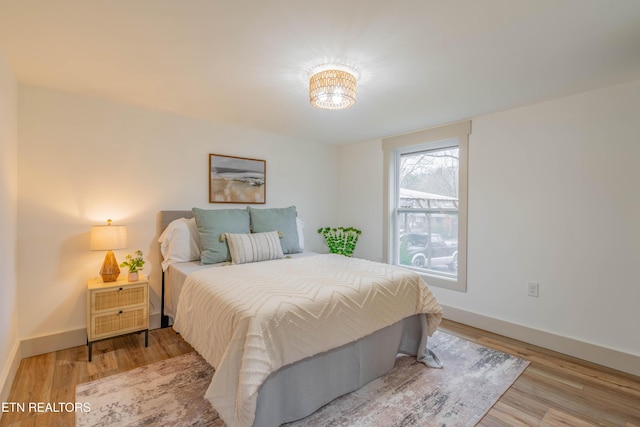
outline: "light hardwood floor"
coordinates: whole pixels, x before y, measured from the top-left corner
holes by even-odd
[[[441,328],[445,331],[495,349],[519,356],[531,362],[528,368],[481,421],[479,426],[607,426],[640,427],[640,378],[464,325],[445,320]],[[137,334],[95,343],[93,363],[87,362],[87,348],[83,346],[24,359],[21,363],[9,397],[9,402],[74,402],[75,385],[104,377],[193,351],[171,328],[151,331],[148,349],[143,346],[143,337]],[[73,426],[74,415],[62,413],[7,412],[2,415],[0,425],[21,426]]]

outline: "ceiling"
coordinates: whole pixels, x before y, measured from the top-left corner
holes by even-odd
[[[0,0],[0,52],[6,57],[19,82],[107,99],[112,101],[266,131],[306,141],[341,144],[384,137],[640,78],[640,0],[327,0],[319,1],[287,0]],[[307,69],[331,61],[355,65],[361,71],[356,105],[349,110],[327,111],[309,106]]]

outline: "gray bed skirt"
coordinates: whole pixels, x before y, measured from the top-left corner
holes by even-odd
[[[283,367],[269,376],[259,390],[254,427],[275,427],[287,422],[295,421],[311,414],[337,397],[358,389],[369,382],[385,374],[393,368],[398,353],[413,355],[423,354],[426,350],[426,336],[423,332],[424,315],[414,315],[352,343]]]

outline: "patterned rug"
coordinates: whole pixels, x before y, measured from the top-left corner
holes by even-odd
[[[290,427],[361,426],[391,427],[408,426],[474,426],[513,383],[528,365],[527,361],[439,331],[429,339],[429,346],[445,365],[444,369],[428,369],[411,357],[399,357],[391,372],[357,390],[333,401],[305,419],[286,425]],[[102,426],[223,426],[223,422],[203,396],[211,380],[214,371],[197,353],[192,353],[77,386],[76,391],[76,402],[89,402],[91,412],[78,412],[76,416],[77,427]]]

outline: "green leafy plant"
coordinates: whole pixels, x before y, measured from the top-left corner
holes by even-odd
[[[142,270],[145,263],[142,251],[136,250],[134,258],[131,254],[127,254],[124,261],[120,264],[120,267],[127,267],[130,273],[134,273]]]
[[[318,229],[318,233],[324,237],[329,249],[330,253],[344,255],[350,257],[354,252],[361,230],[351,227],[339,227],[335,228],[326,227]]]

